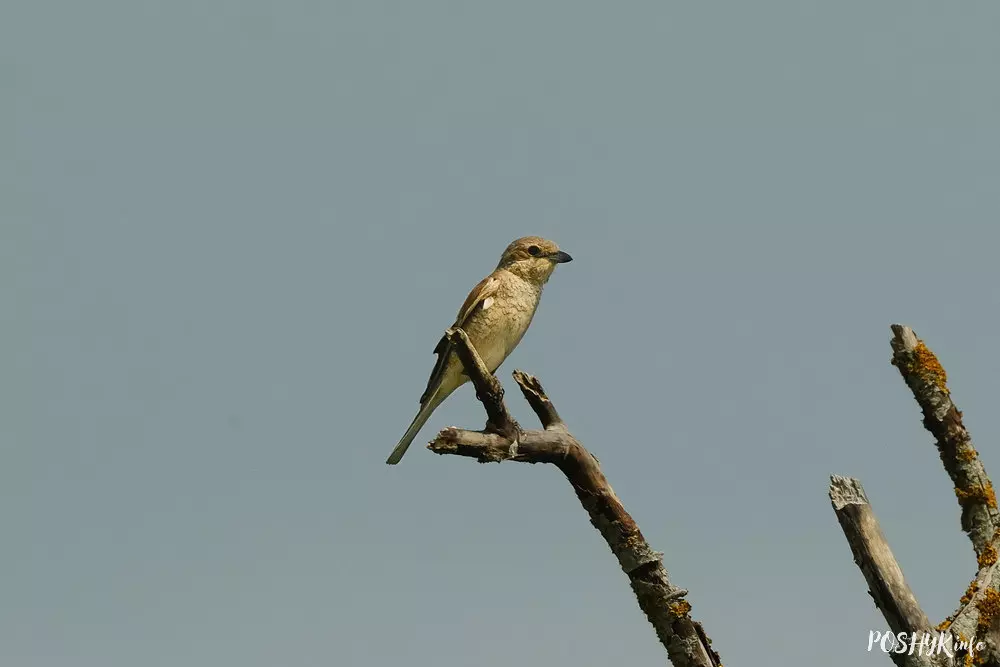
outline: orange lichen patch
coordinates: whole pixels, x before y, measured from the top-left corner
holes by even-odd
[[[686,600],[682,600],[679,602],[668,606],[668,609],[671,614],[677,618],[680,618],[688,614],[692,608],[690,604]]]
[[[964,507],[973,504],[984,504],[991,508],[997,508],[997,501],[995,492],[990,481],[983,486],[975,487],[965,489],[955,488],[955,493],[958,499],[960,505]]]
[[[987,544],[977,558],[980,567],[984,567],[995,564],[998,559],[998,552],[996,547],[992,544]]]
[[[936,630],[941,631],[945,631],[949,629],[954,619],[948,618],[936,626]]]
[[[912,353],[913,357],[910,367],[911,372],[917,372],[927,381],[932,383],[941,391],[946,394],[950,393],[947,387],[947,376],[945,370],[931,350],[920,340]]]
[[[967,605],[972,599],[978,589],[978,583],[974,581],[970,583],[970,584],[965,593],[960,600],[960,604],[963,606]]]
[[[1000,593],[991,589],[987,589],[984,593],[983,597],[976,605],[980,613],[977,626],[977,637],[982,635],[989,628],[1000,613]]]
[[[978,455],[977,451],[969,444],[958,449],[956,453],[956,458],[962,461],[966,461],[966,462],[974,460]]]

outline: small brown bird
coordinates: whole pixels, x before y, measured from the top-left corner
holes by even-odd
[[[453,325],[464,330],[490,372],[494,372],[519,343],[532,321],[544,286],[558,264],[571,261],[572,257],[551,241],[531,236],[515,240],[505,250],[496,269],[473,289],[463,304]],[[445,334],[433,350],[438,357],[420,402],[420,410],[385,463],[392,464],[398,463],[415,437],[433,412],[449,395],[469,380],[461,362]]]

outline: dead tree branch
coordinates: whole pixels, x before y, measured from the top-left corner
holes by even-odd
[[[865,492],[859,480],[835,475],[831,477],[829,495],[838,519],[853,553],[855,562],[862,571],[875,604],[882,613],[894,635],[903,632],[908,636],[918,633],[925,635],[933,633],[931,624],[906,581],[900,568],[887,542]],[[904,654],[890,654],[897,665],[935,665],[923,656],[908,656]]]
[[[978,572],[960,602],[959,609],[935,628],[950,635],[953,657],[946,660],[940,652],[935,658],[937,664],[950,665],[972,664],[1000,666],[1000,573],[997,566],[1000,543],[1000,516],[993,487],[962,420],[962,414],[952,400],[945,372],[937,358],[908,326],[892,325],[892,360],[922,410],[924,426],[934,437],[941,460],[952,481],[961,511],[961,526],[971,540],[977,558]],[[893,632],[929,633],[929,621],[917,602],[887,544],[859,480],[834,476],[830,488],[831,500],[859,567],[868,582],[872,596]],[[900,655],[892,654],[899,665],[934,664],[923,662],[901,661]]]
[[[684,599],[688,592],[672,584],[662,561],[663,554],[652,549],[606,479],[596,458],[571,435],[537,379],[517,370],[513,374],[523,394],[543,425],[542,430],[522,430],[511,417],[503,401],[503,391],[499,382],[488,370],[462,329],[453,329],[448,334],[462,361],[488,416],[488,423],[484,431],[471,431],[452,427],[442,430],[427,448],[437,453],[471,457],[483,462],[515,461],[553,464],[563,472],[594,525],[604,538],[630,582],[638,603],[666,649],[671,663],[677,667],[717,667],[721,662],[700,625],[689,616],[691,605]]]
[[[961,526],[970,537],[978,559],[988,550],[1000,523],[994,489],[962,420],[962,413],[952,401],[945,371],[933,352],[907,326],[893,325],[892,361],[911,390],[924,415],[923,425],[935,438],[941,460],[954,485],[957,498],[962,510]]]
[[[932,629],[930,621],[918,603],[891,551],[868,499],[860,482],[852,478],[832,476],[830,490],[831,500],[838,518],[858,563],[864,573],[878,607],[882,610],[893,632],[918,630],[928,632]]]

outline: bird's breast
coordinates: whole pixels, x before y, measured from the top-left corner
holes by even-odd
[[[477,313],[468,324],[470,338],[488,368],[492,371],[499,367],[522,339],[531,322],[540,298],[540,289],[534,288],[523,281],[516,279],[502,285],[490,307]]]

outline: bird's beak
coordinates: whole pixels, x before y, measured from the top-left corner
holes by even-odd
[[[564,263],[572,261],[573,258],[567,253],[563,251],[559,251],[548,256],[553,262],[558,263]]]

